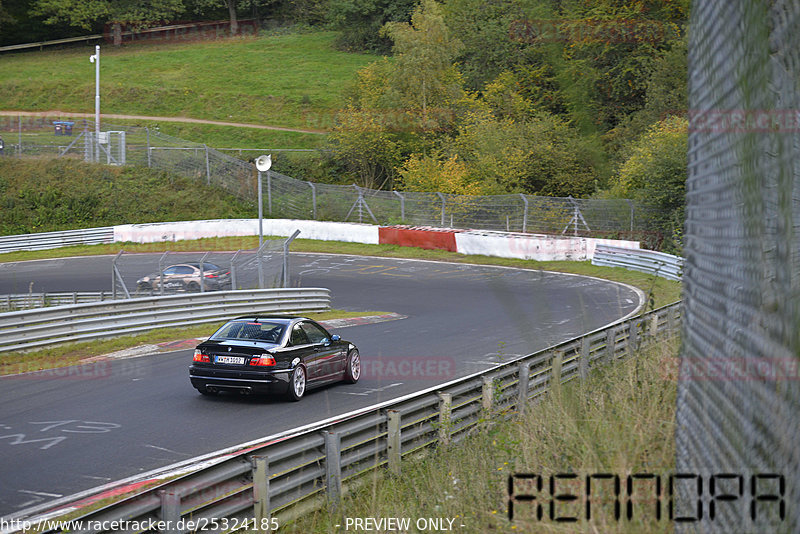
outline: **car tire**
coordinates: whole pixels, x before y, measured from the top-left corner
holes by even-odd
[[[194,282],[189,282],[186,286],[186,290],[190,292],[196,292],[200,291],[200,287],[198,283]]]
[[[290,400],[295,402],[301,400],[305,392],[307,383],[306,372],[305,368],[301,365],[297,365],[290,376],[289,385],[287,395]]]
[[[153,290],[153,288],[152,284],[146,282],[142,282],[137,285],[137,287],[138,291],[143,292],[148,292]]]
[[[348,353],[347,358],[344,381],[352,384],[358,382],[361,375],[361,368],[360,355],[358,349],[353,349]]]

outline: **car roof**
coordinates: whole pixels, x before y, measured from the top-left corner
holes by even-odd
[[[249,315],[245,316],[237,317],[231,320],[245,320],[258,322],[263,321],[267,321],[280,322],[286,324],[288,324],[297,320],[311,320],[307,318],[302,316],[273,315]]]

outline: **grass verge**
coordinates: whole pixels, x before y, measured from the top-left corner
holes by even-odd
[[[415,460],[403,460],[401,477],[393,477],[384,468],[363,476],[357,489],[345,498],[337,511],[320,510],[280,526],[283,533],[346,532],[346,518],[409,518],[411,527],[403,532],[424,532],[415,526],[418,519],[432,518],[453,519],[453,532],[483,534],[488,532],[585,533],[651,533],[672,532],[674,525],[665,519],[655,520],[653,499],[634,500],[633,519],[614,519],[613,492],[593,486],[592,520],[585,521],[585,501],[558,502],[556,514],[584,518],[572,524],[550,520],[547,481],[551,475],[562,473],[585,475],[604,473],[616,474],[623,480],[630,473],[674,473],[674,442],[676,381],[668,379],[675,376],[678,342],[676,337],[645,348],[634,358],[596,369],[585,382],[574,381],[530,404],[525,414],[508,420],[490,416],[462,441],[447,448],[430,451]],[[516,502],[513,522],[508,517],[508,475],[521,473],[540,474],[545,482],[542,520],[534,514],[537,502]],[[561,480],[557,491],[582,496],[582,484]],[[517,480],[515,492],[536,493],[535,488],[522,488]]]
[[[332,46],[338,33],[327,30],[191,43],[173,42],[104,48],[102,58],[101,91],[104,113],[180,117],[313,129],[326,129],[332,126],[334,114],[342,105],[344,91],[358,70],[374,60],[376,56],[338,51]],[[53,110],[90,112],[94,93],[94,69],[87,68],[88,46],[65,49],[4,55],[0,81],[0,93],[4,95],[0,108],[7,110]],[[58,65],[58,76],[53,76],[53,65]]]
[[[113,338],[60,345],[22,352],[18,351],[3,353],[0,357],[0,376],[52,369],[80,364],[82,360],[141,345],[161,343],[209,336],[219,325],[213,322],[184,328],[160,328],[142,334],[121,336]],[[310,318],[320,321],[333,319],[371,315],[378,315],[385,312],[373,312],[332,310],[327,312],[304,314]]]

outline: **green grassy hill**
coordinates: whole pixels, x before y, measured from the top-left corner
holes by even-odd
[[[0,235],[4,235],[95,227],[120,224],[224,218],[247,218],[256,216],[256,207],[218,189],[204,186],[202,182],[141,167],[112,167],[86,163],[68,159],[21,159],[0,157]]]
[[[374,60],[374,56],[336,51],[333,46],[336,32],[310,32],[204,42],[125,45],[119,48],[108,45],[101,47],[101,113],[180,117],[269,125],[292,128],[325,130],[332,125],[335,112],[342,106],[342,94],[357,70]],[[88,59],[94,47],[75,48],[0,55],[0,110],[94,112],[95,71]],[[164,122],[162,131],[203,142],[198,136],[210,131],[221,144],[238,141],[238,136],[244,135],[249,145],[286,146],[287,142],[296,148],[314,145],[313,134],[292,134],[249,130],[244,134],[221,127],[173,127]]]

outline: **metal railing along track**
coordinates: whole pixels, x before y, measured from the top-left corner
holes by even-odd
[[[148,331],[157,328],[183,326],[207,322],[220,322],[239,315],[254,313],[278,313],[323,311],[330,308],[330,290],[323,288],[276,289],[225,291],[128,299],[23,310],[0,314],[0,352],[26,349],[66,342],[80,341]]]
[[[399,476],[402,458],[431,445],[458,441],[485,418],[510,417],[510,410],[522,412],[529,400],[547,392],[551,384],[585,379],[594,367],[634,356],[638,348],[661,337],[678,332],[681,319],[681,303],[676,303],[611,325],[527,356],[463,378],[299,429],[288,431],[182,464],[184,469],[192,463],[202,463],[203,467],[134,496],[81,516],[88,528],[79,532],[93,533],[106,532],[99,526],[120,520],[143,523],[149,520],[161,522],[162,530],[171,534],[188,532],[201,521],[207,532],[221,532],[247,520],[262,526],[271,517],[280,516],[282,523],[328,501],[336,501],[341,497],[343,485],[356,481],[361,474],[383,465]],[[53,503],[40,511],[51,512]],[[37,520],[29,515],[28,522]]]

